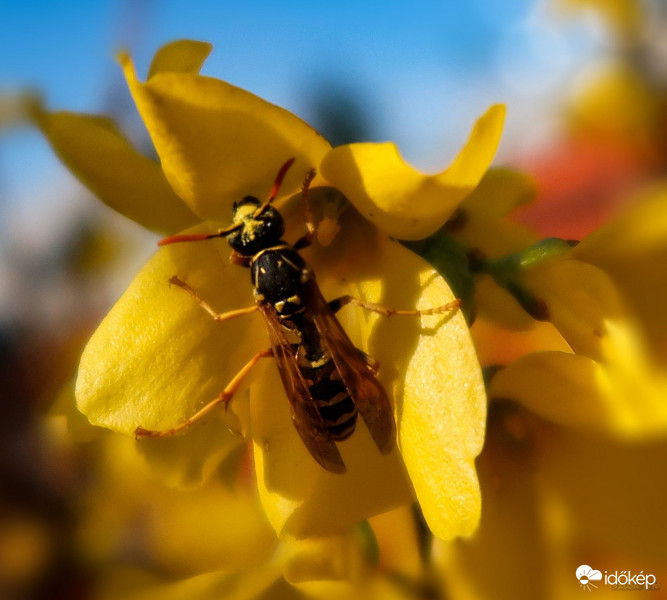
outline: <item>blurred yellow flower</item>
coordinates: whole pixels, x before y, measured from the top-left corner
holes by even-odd
[[[577,138],[601,140],[620,151],[629,152],[650,163],[659,160],[662,113],[664,109],[664,100],[655,86],[637,67],[628,61],[618,60],[595,66],[587,73],[582,86],[576,90],[569,104],[567,114],[569,131]]]
[[[549,260],[524,272],[521,279],[529,290],[543,302],[549,319],[568,343],[573,353],[553,350],[548,348],[523,356],[496,374],[491,383],[490,393],[491,397],[515,399],[538,414],[563,424],[588,428],[626,438],[642,438],[665,434],[667,430],[667,375],[648,350],[637,322],[625,305],[615,285],[601,269],[577,260],[566,258]]]
[[[435,176],[423,175],[401,161],[392,145],[368,144],[331,148],[328,142],[297,117],[225,82],[197,74],[211,45],[179,40],[157,51],[146,82],[139,81],[128,55],[119,57],[131,92],[159,155],[160,166],[138,154],[108,121],[86,116],[36,111],[36,121],[66,164],[106,203],[152,229],[178,231],[201,219],[229,222],[232,203],[249,194],[265,199],[279,166],[292,156],[295,160],[282,185],[280,203],[296,191],[311,168],[318,169],[312,196],[325,185],[339,189],[379,230],[349,209],[340,216],[340,231],[326,247],[316,246],[304,252],[327,299],[347,294],[394,307],[428,309],[454,300],[446,283],[427,262],[389,238],[389,234],[414,240],[439,229],[481,178],[492,159],[501,131],[505,108],[494,106],[477,122],[470,139],[450,168]],[[191,452],[208,463],[193,477],[174,477],[188,482],[204,476],[237,445],[228,427],[251,436],[260,499],[271,524],[280,535],[309,536],[334,534],[368,517],[411,502],[415,493],[431,530],[444,539],[472,533],[479,518],[480,500],[474,462],[483,442],[486,401],[477,359],[462,314],[423,316],[421,321],[387,320],[347,308],[339,317],[354,343],[382,364],[380,378],[395,403],[399,450],[381,457],[363,425],[340,449],[348,469],[344,476],[327,472],[314,462],[295,432],[277,370],[269,364],[260,365],[237,394],[227,415],[217,414],[180,440],[146,440],[141,443],[153,457]],[[229,264],[227,246],[219,241],[163,247],[143,268],[92,337],[82,356],[77,383],[77,404],[91,422],[132,436],[138,427],[162,431],[181,423],[214,398],[252,355],[268,346],[260,319],[247,315],[217,326],[189,296],[167,285],[173,275],[185,280],[220,312],[248,305],[252,295],[246,272]],[[288,238],[299,236],[299,204],[296,200],[283,206]],[[206,222],[186,230],[190,233],[217,230],[216,224]],[[192,470],[191,460],[179,467]],[[116,164],[127,166],[119,175]]]
[[[142,455],[142,443],[102,430],[82,445],[64,434],[64,420],[55,416],[47,424],[59,449],[86,459],[85,485],[80,495],[73,548],[85,558],[86,589],[90,596],[101,600],[168,598],[304,598],[414,598],[425,581],[413,511],[406,506],[327,536],[301,540],[285,535],[280,541],[263,512],[251,479],[243,476],[225,484],[220,476],[210,477],[205,484],[189,491],[169,488]],[[20,577],[35,553],[35,532],[18,521],[14,526],[17,536],[5,536],[21,551],[17,554],[5,545],[14,578]]]
[[[277,545],[277,539],[264,514],[253,490],[241,482],[230,489],[217,478],[209,478],[204,485],[192,490],[181,490],[167,487],[141,455],[138,442],[122,436],[102,435],[94,444],[97,450],[93,483],[83,498],[84,510],[78,532],[78,541],[89,560],[101,564],[123,566],[128,546],[134,548],[133,556],[146,556],[146,563],[139,560],[125,566],[141,567],[174,577],[188,577],[212,570],[240,570],[263,564],[272,556]]]
[[[586,238],[573,251],[574,257],[603,269],[617,287],[638,323],[642,337],[648,341],[652,356],[664,366],[667,362],[667,319],[664,308],[667,297],[667,276],[664,267],[667,261],[667,184],[660,182],[647,186],[635,193],[629,205],[622,213]]]
[[[90,190],[109,206],[120,213],[154,231],[165,233],[184,228],[194,224],[199,220],[177,196],[167,182],[159,164],[135,150],[110,118],[66,112],[47,112],[37,101],[30,108],[35,122],[49,141],[57,155]]]
[[[531,598],[580,598],[583,591],[576,576],[577,566],[587,564],[603,572],[628,571],[654,575],[662,588],[667,577],[667,552],[662,538],[666,523],[661,501],[665,492],[664,465],[667,449],[664,441],[627,445],[621,441],[597,436],[544,421],[519,406],[508,402],[491,405],[485,448],[478,461],[480,481],[486,508],[475,537],[446,544],[435,539],[434,560],[441,568],[441,576],[452,597],[468,600]],[[612,599],[620,592],[601,582],[593,591],[596,596]]]
[[[563,424],[586,428],[630,439],[663,436],[667,430],[667,373],[664,360],[667,335],[663,310],[667,287],[661,266],[667,258],[667,224],[664,211],[665,187],[656,185],[632,203],[632,208],[573,247],[558,238],[536,242],[534,234],[506,218],[509,212],[531,197],[531,183],[525,176],[503,169],[489,170],[479,187],[461,203],[458,216],[450,225],[451,233],[464,243],[471,257],[477,314],[481,322],[472,329],[484,365],[505,364],[491,379],[489,397],[517,400],[541,416]],[[549,322],[549,327],[538,326],[535,319]],[[502,345],[499,350],[489,350],[493,343]]]

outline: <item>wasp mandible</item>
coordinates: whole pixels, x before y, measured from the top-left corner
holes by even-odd
[[[365,302],[348,295],[327,302],[322,296],[314,275],[299,252],[312,243],[315,227],[307,217],[308,233],[293,244],[281,240],[285,230],[282,216],[272,203],[277,196],[282,182],[294,159],[290,159],[281,167],[268,198],[263,202],[250,195],[233,205],[231,225],[212,234],[177,235],[164,238],[158,245],[226,237],[231,249],[231,262],[250,269],[255,302],[252,306],[219,314],[184,281],[174,276],[169,283],[178,286],[190,295],[218,322],[257,311],[263,316],[272,347],[256,354],[235,376],[218,396],[186,421],[169,430],[155,431],[137,428],[136,437],[163,437],[175,435],[203,417],[220,404],[227,405],[249,372],[264,357],[273,357],[277,364],[290,406],[295,428],[312,456],[323,468],[335,473],[344,473],[346,468],[336,444],[345,440],[354,433],[358,414],[362,417],[379,451],[388,454],[395,446],[396,430],[392,406],[377,376],[378,364],[353,344],[335,316],[339,309],[350,303],[387,316],[398,315],[420,316],[447,312],[459,307],[459,300],[428,310],[396,310]],[[303,202],[309,207],[309,187],[315,175],[314,169],[306,176],[302,189]]]

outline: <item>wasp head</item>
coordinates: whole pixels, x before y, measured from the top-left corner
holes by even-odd
[[[284,232],[284,222],[279,212],[271,206],[266,206],[260,211],[260,202],[256,197],[247,196],[239,202],[234,203],[232,217],[232,226],[240,226],[227,236],[228,241],[233,250],[244,256],[251,256],[279,242]]]

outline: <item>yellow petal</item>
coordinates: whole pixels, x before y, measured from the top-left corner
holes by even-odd
[[[198,73],[212,49],[211,43],[192,40],[177,40],[161,47],[155,54],[150,66],[148,76],[149,79],[159,73]]]
[[[665,208],[667,200],[667,185],[656,185],[642,191],[630,208],[586,238],[573,251],[573,255],[580,260],[594,264],[602,269],[610,276],[636,316],[654,351],[661,356],[663,361],[667,360],[667,314],[664,309],[667,298],[667,270],[663,267],[667,262],[667,212]]]
[[[525,227],[506,218],[507,214],[517,207],[530,201],[535,193],[535,186],[531,179],[518,172],[502,168],[494,168],[487,172],[480,183],[460,204],[461,220],[457,219],[451,232],[469,248],[482,252],[485,257],[498,258],[514,252],[518,252],[538,241],[537,236]]]
[[[492,398],[502,398],[518,401],[533,412],[547,419],[569,426],[575,425],[603,430],[608,422],[608,412],[606,398],[611,397],[608,383],[601,366],[591,359],[584,356],[553,351],[531,353],[522,357],[497,373],[492,379],[489,393]]]
[[[526,285],[537,297],[545,302],[549,319],[568,342],[575,352],[598,360],[601,356],[601,343],[607,333],[605,325],[606,320],[619,318],[624,315],[625,311],[618,293],[610,279],[601,269],[577,260],[556,260],[547,261],[525,271],[522,278]]]
[[[249,315],[218,324],[182,289],[169,285],[168,280],[175,275],[189,283],[218,311],[252,305],[252,295],[246,270],[228,264],[226,243],[217,241],[168,245],[160,249],[137,276],[95,332],[85,349],[81,360],[76,387],[78,407],[92,423],[132,435],[138,426],[154,430],[171,428],[192,415],[198,408],[214,399],[237,371],[254,353],[268,344],[258,315]],[[199,226],[196,231],[206,230]]]
[[[417,319],[408,318],[377,321],[369,344],[370,352],[384,366],[386,375],[394,375],[391,388],[396,402],[401,452],[427,524],[436,536],[447,540],[458,535],[469,535],[474,531],[480,516],[480,497],[474,462],[482,447],[486,414],[486,397],[480,369],[469,331],[462,313],[456,310],[452,315],[421,317],[421,328]],[[442,305],[455,299],[445,281],[434,273],[431,267],[419,257],[396,244],[388,244],[383,254],[385,272],[381,295],[376,295],[379,289],[364,288],[365,296],[376,302],[393,306],[415,306],[420,309]]]
[[[506,107],[494,104],[476,123],[467,143],[447,170],[435,175],[424,175],[403,161],[394,143],[362,143],[339,146],[327,154],[321,166],[322,175],[335,187],[342,191],[363,215],[392,236],[400,239],[415,240],[424,238],[438,230],[451,215],[461,202],[478,184],[492,161],[501,135]]]
[[[135,536],[137,518],[142,521],[142,535],[137,540],[137,551],[151,558],[157,568],[178,578],[218,569],[230,570],[251,567],[270,558],[276,545],[276,537],[262,513],[255,494],[251,490],[240,486],[232,491],[216,478],[212,478],[203,486],[187,492],[166,487],[161,479],[156,479],[153,465],[147,465],[137,450],[141,445],[126,437],[110,433],[94,449],[96,478],[88,492],[83,522],[83,539],[91,545],[90,552],[96,557],[105,545],[107,557],[116,556],[129,537]]]
[[[362,553],[358,538],[351,531],[337,535],[324,538],[306,540],[294,543],[294,548],[285,565],[284,572],[285,579],[293,585],[316,581],[351,581],[360,584],[364,566],[364,557]]]
[[[661,499],[667,494],[667,479],[655,475],[663,472],[667,459],[667,443],[663,440],[630,445],[619,441],[602,438],[567,429],[562,431],[552,440],[549,450],[540,462],[541,476],[537,482],[542,486],[549,486],[551,493],[558,495],[566,512],[574,553],[585,547],[596,556],[609,556],[609,560],[641,556],[644,573],[658,574],[658,581],[662,584],[667,555],[664,542],[664,532],[667,528],[667,519]],[[624,482],[611,492],[607,487],[613,481]],[[619,514],[627,515],[622,519],[618,519]],[[610,596],[618,591],[610,590]]]
[[[508,168],[496,167],[488,170],[477,187],[461,202],[461,209],[465,211],[467,215],[497,219],[505,216],[515,209],[533,200],[536,194],[536,184],[531,177],[523,173]]]
[[[174,192],[165,177],[160,165],[135,150],[110,119],[103,117],[65,112],[48,112],[37,106],[33,112],[37,124],[60,158],[82,183],[110,207],[142,225],[157,232],[172,233],[190,226],[199,220]]]
[[[614,417],[614,428],[620,435],[628,437],[646,438],[658,435],[664,435],[667,430],[667,374],[662,366],[657,366],[652,355],[647,349],[637,326],[632,320],[610,320],[606,322],[607,335],[602,341],[603,363],[612,393],[610,401]]]
[[[647,151],[654,142],[656,133],[655,128],[662,110],[659,96],[655,92],[654,86],[633,64],[619,60],[598,66],[594,71],[587,73],[585,86],[576,93],[569,108],[569,126],[576,134],[592,136],[596,139],[621,144],[624,148],[643,151]]]
[[[667,184],[650,185],[634,198],[632,204],[620,214],[587,237],[573,249],[573,255],[580,259],[596,263],[603,262],[605,267],[612,266],[614,262],[628,256],[633,261],[652,257],[659,252],[664,252],[667,245],[667,213],[664,209],[667,199]]]
[[[502,218],[488,218],[484,216],[471,215],[455,234],[469,249],[479,251],[487,258],[499,258],[515,252],[520,252],[538,241],[537,235],[525,227],[508,219]]]
[[[145,458],[153,474],[158,477],[165,485],[182,490],[191,490],[199,488],[220,466],[223,461],[241,448],[245,442],[240,435],[231,435],[223,423],[213,422],[206,426],[200,427],[193,426],[189,435],[183,435],[170,438],[138,440],[137,449]]]
[[[152,138],[166,175],[173,188],[195,213],[204,218],[228,220],[232,203],[249,194],[266,197],[281,166],[290,158],[297,158],[283,182],[282,193],[296,192],[310,168],[317,167],[331,145],[298,117],[251,94],[222,81],[190,72],[165,71],[174,61],[157,60],[160,67],[145,84],[138,81],[130,57],[121,54],[120,59],[130,90]],[[191,67],[195,61],[187,61]]]
[[[609,334],[605,345],[613,343],[613,348],[606,348],[606,355],[615,354],[602,364],[584,356],[557,352],[538,352],[522,357],[495,375],[491,384],[490,395],[495,398],[508,398],[519,402],[540,416],[558,423],[612,434],[625,439],[642,439],[663,435],[667,429],[667,408],[664,401],[667,393],[667,376],[655,373],[645,361],[635,360],[636,347],[626,338],[630,331],[619,324],[608,322],[606,326]]]
[[[261,510],[254,491],[229,490],[213,478],[200,491],[186,493],[175,490],[159,490],[151,496],[150,512],[145,519],[145,530],[146,542],[156,559],[163,565],[167,572],[184,575],[224,569],[233,570],[264,563],[270,559],[275,550],[277,539]]]
[[[406,506],[397,509],[372,518],[369,521],[376,538],[380,552],[379,557],[379,568],[386,572],[400,573],[412,578],[417,578],[420,574],[423,565],[419,553],[419,545],[418,534],[413,510]]]
[[[526,331],[536,328],[536,323],[505,288],[501,287],[488,275],[480,275],[475,278],[475,321],[473,325],[473,332],[480,319],[488,321],[502,326],[507,334],[514,331]],[[496,350],[502,351],[502,347]]]

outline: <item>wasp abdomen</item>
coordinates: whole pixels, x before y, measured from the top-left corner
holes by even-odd
[[[357,418],[357,408],[341,378],[332,359],[328,358],[321,366],[306,365],[300,365],[300,369],[309,387],[311,394],[333,440],[342,441],[346,439],[354,432]]]

